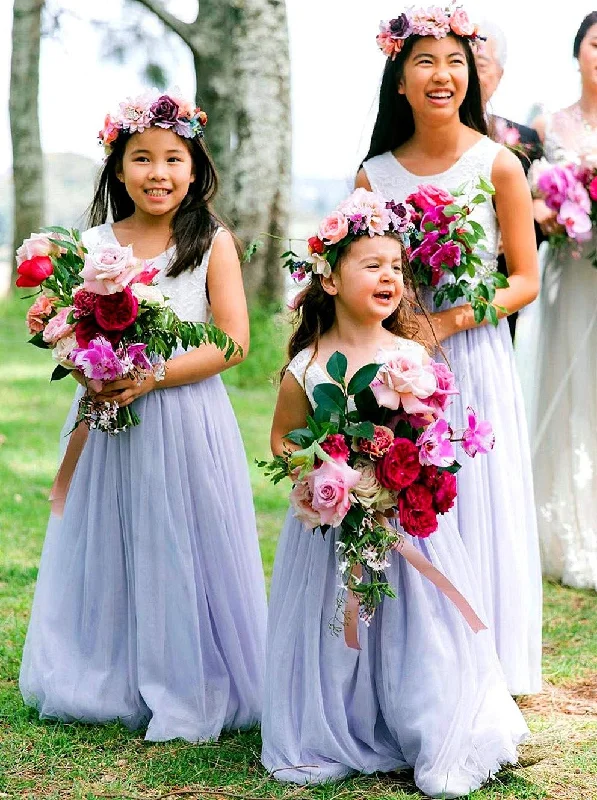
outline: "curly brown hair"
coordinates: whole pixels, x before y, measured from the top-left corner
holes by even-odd
[[[324,291],[319,274],[312,274],[309,284],[299,295],[294,310],[294,330],[289,340],[287,357],[288,361],[281,371],[281,377],[285,374],[289,362],[301,351],[314,345],[314,359],[316,356],[320,338],[331,328],[335,319],[335,306],[333,297]],[[420,320],[421,313],[429,323],[429,329],[432,330],[427,311],[420,300],[404,244],[400,235],[396,233],[385,233],[400,243],[404,288],[404,293],[397,309],[382,322],[383,326],[394,335],[417,341],[425,347],[429,352],[439,345],[426,334]],[[333,271],[337,272],[350,249],[350,244],[341,250]]]

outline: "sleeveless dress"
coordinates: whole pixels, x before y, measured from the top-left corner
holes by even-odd
[[[178,737],[194,742],[217,738],[223,728],[249,727],[260,721],[266,620],[265,589],[245,454],[235,417],[219,374],[193,384],[153,391],[134,402],[142,424],[115,436],[91,430],[71,483],[62,518],[50,515],[20,674],[20,688],[26,703],[37,708],[42,718],[99,723],[118,719],[131,730],[147,724],[146,740],[161,741]],[[152,261],[160,270],[158,286],[182,319],[206,322],[210,313],[206,295],[206,278],[211,246],[198,267],[173,279],[164,274],[174,250],[170,249]],[[86,246],[117,243],[109,223],[85,232]],[[72,429],[79,391],[62,434]]]
[[[442,343],[460,392],[451,405],[451,418],[456,428],[467,427],[467,405],[472,406],[480,418],[491,420],[496,436],[495,448],[488,457],[468,460],[458,476],[459,499],[453,512],[457,515],[457,524],[483,595],[485,620],[494,634],[496,647],[511,693],[517,695],[541,691],[541,614],[542,594],[540,562],[529,445],[523,399],[516,369],[507,320],[502,318],[497,327],[487,325],[460,332]],[[451,168],[438,175],[417,176],[406,170],[390,151],[370,159],[364,166],[372,188],[387,198],[402,201],[421,184],[432,184],[445,189],[453,189],[482,175],[490,180],[493,162],[502,146],[483,136]],[[473,218],[483,226],[487,237],[487,252],[481,253],[489,269],[495,269],[498,237],[497,219],[491,201],[477,206]]]
[[[398,553],[391,553],[386,576],[398,596],[394,599],[384,598],[369,627],[359,624],[361,651],[348,648],[342,636],[334,635],[328,627],[336,611],[339,577],[335,544],[339,529],[328,529],[325,538],[300,523],[289,509],[279,540],[271,585],[262,734],[262,762],[277,780],[312,784],[341,778],[356,772],[369,773],[413,768],[418,787],[430,797],[460,797],[479,787],[505,763],[516,762],[516,746],[528,733],[519,709],[509,695],[489,631],[474,634],[452,603]],[[452,516],[440,516],[439,530],[427,539],[407,538],[450,579],[478,611],[480,601],[473,573]],[[320,365],[311,361],[312,352],[304,349],[288,366],[313,405],[313,389],[318,383],[331,381]],[[419,347],[416,343],[397,338],[397,349]]]
[[[597,588],[597,269],[592,266],[590,255],[597,248],[597,236],[594,231],[592,239],[582,245],[580,255],[573,256],[571,247],[550,248],[546,242],[541,248],[542,285],[539,297],[525,313],[517,345],[517,356],[528,406],[543,573],[576,588]],[[546,121],[545,156],[551,162],[597,164],[597,131],[585,128],[578,105],[556,113]]]

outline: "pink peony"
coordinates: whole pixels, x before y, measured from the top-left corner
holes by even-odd
[[[437,381],[431,363],[425,365],[421,361],[417,362],[404,356],[396,356],[381,367],[375,379],[371,384],[371,388],[379,405],[396,411],[402,406],[407,414],[429,413],[429,403],[420,402],[430,397],[434,394],[437,388]]]
[[[46,324],[45,320],[53,313],[56,298],[49,298],[45,295],[41,293],[27,311],[26,319],[29,331],[32,334],[42,332]]]
[[[291,504],[294,508],[294,516],[310,528],[317,528],[321,523],[320,514],[313,509],[313,494],[306,480],[296,482],[290,494],[290,500]]]
[[[67,323],[67,319],[74,306],[69,306],[59,310],[57,314],[49,320],[43,332],[43,339],[46,343],[54,345],[61,339],[71,334],[75,329],[75,325]]]
[[[345,517],[351,505],[349,493],[360,480],[361,474],[344,463],[339,461],[325,462],[309,473],[307,477],[307,482],[313,496],[312,506],[314,511],[319,512],[321,523],[337,527]]]
[[[342,434],[329,434],[321,444],[322,449],[333,459],[345,462],[348,460],[350,453],[349,449]]]
[[[122,291],[114,294],[104,295],[99,295],[96,302],[94,310],[96,321],[105,331],[123,331],[133,323],[137,317],[138,311],[138,301],[129,287],[125,287]]]
[[[463,8],[458,8],[452,12],[450,19],[450,28],[456,35],[464,37],[471,37],[475,32],[475,25],[470,20],[466,12]]]
[[[327,244],[336,244],[348,235],[348,221],[344,214],[338,211],[334,211],[333,213],[324,219],[320,225],[318,233],[318,237]]]
[[[495,441],[495,436],[490,422],[477,420],[474,410],[470,406],[467,408],[468,416],[468,428],[463,432],[462,442],[462,446],[464,450],[470,457],[474,457],[477,453],[486,454],[493,448]]]
[[[448,424],[445,419],[441,418],[427,426],[417,439],[416,444],[420,449],[419,454],[419,459],[421,464],[427,466],[433,465],[439,467],[447,467],[452,465],[455,460],[455,454],[453,446],[450,440],[452,432]]]

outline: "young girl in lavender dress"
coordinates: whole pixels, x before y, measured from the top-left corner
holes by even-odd
[[[223,728],[244,728],[260,722],[266,612],[265,589],[245,454],[236,421],[219,373],[240,359],[225,361],[222,353],[210,344],[178,353],[165,363],[165,377],[149,375],[140,385],[128,379],[105,384],[96,398],[135,405],[142,423],[115,436],[91,430],[72,479],[62,518],[50,517],[20,674],[20,687],[25,701],[38,709],[41,717],[96,723],[119,720],[132,730],[147,724],[146,740],[159,741],[179,737],[194,742],[217,738]],[[176,313],[184,320],[206,321],[209,317],[247,351],[248,319],[236,249],[231,234],[219,225],[208,204],[218,185],[215,170],[202,139],[204,117],[177,96],[147,97],[125,102],[100,135],[109,150],[89,216],[93,227],[84,234],[84,244],[132,245],[135,254],[159,268],[158,285]],[[193,117],[193,127],[178,125],[178,117]],[[105,222],[110,209],[115,223]],[[64,430],[72,428],[73,412]]]
[[[443,21],[429,11],[416,18],[403,15],[382,29],[377,42],[388,57],[380,91],[379,110],[367,158],[357,177],[357,184],[402,201],[422,183],[452,190],[483,175],[495,185],[494,201],[477,206],[474,217],[485,228],[488,252],[480,253],[490,271],[495,269],[499,230],[509,270],[509,288],[497,290],[495,303],[513,313],[534,299],[538,290],[538,271],[531,198],[520,163],[514,155],[488,138],[482,110],[480,88],[471,45],[475,32],[463,9],[448,11]],[[523,402],[505,318],[497,326],[476,324],[471,307],[461,303],[453,305],[446,303],[430,315],[436,337],[441,341],[461,393],[453,405],[455,425],[466,426],[466,405],[471,404],[481,417],[492,420],[497,443],[490,459],[477,459],[458,475],[459,499],[456,510],[459,529],[483,593],[484,609],[512,695],[541,691],[541,576],[530,455]]]
[[[348,647],[343,636],[334,636],[328,625],[335,616],[340,579],[336,543],[339,529],[329,529],[325,535],[308,529],[289,509],[278,545],[271,587],[263,723],[263,764],[278,780],[306,783],[338,779],[356,772],[369,773],[413,768],[417,786],[430,797],[460,797],[477,788],[504,763],[516,762],[516,746],[527,734],[525,722],[508,692],[489,631],[474,633],[446,596],[396,552],[390,554],[386,577],[396,592],[396,599],[384,598],[369,626],[359,625],[361,651]],[[344,352],[348,362],[347,380],[364,364],[400,355],[424,357],[424,347],[417,339],[420,327],[410,301],[412,286],[404,246],[396,234],[375,235],[373,226],[362,235],[339,242],[340,256],[328,277],[312,274],[307,289],[298,297],[297,328],[289,344],[289,361],[281,385],[270,438],[275,456],[292,446],[284,437],[291,430],[305,427],[307,415],[312,414],[314,386],[331,380],[324,367],[334,351]],[[409,541],[455,584],[475,608],[481,603],[471,565],[451,515],[440,517],[439,529],[426,540],[407,536]]]

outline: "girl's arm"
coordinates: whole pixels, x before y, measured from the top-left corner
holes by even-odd
[[[307,418],[311,412],[311,408],[304,390],[290,372],[287,370],[281,382],[272,424],[270,439],[271,450],[274,456],[281,455],[286,451],[297,449],[297,445],[285,440],[284,436],[292,430],[305,427]]]
[[[496,290],[494,304],[507,308],[507,313],[513,313],[534,300],[539,290],[539,275],[536,244],[533,222],[533,208],[531,194],[521,165],[517,156],[503,148],[495,159],[491,175],[495,190],[495,207],[502,238],[504,255],[508,269],[509,288]],[[458,332],[476,327],[472,307],[467,304],[431,314],[432,323],[437,338],[441,341]],[[505,316],[504,312],[499,312],[499,316]]]
[[[167,361],[165,378],[159,382],[150,374],[139,386],[132,379],[124,379],[105,384],[104,388],[96,399],[114,401],[124,408],[136,399],[154,389],[168,388],[193,383],[205,379],[239,363],[247,356],[249,345],[249,321],[239,260],[231,234],[224,229],[218,234],[213,243],[207,273],[207,285],[214,324],[230,336],[243,350],[242,356],[236,355],[226,362],[223,352],[213,345],[207,344],[189,352],[177,356]]]

